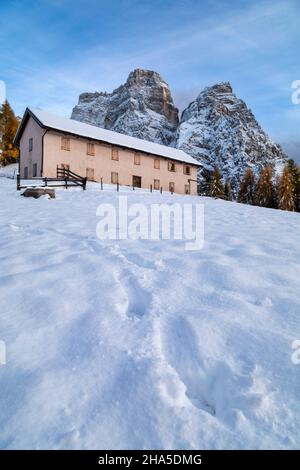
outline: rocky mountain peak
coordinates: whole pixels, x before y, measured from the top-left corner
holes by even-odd
[[[165,82],[159,73],[154,71],[142,69],[135,69],[134,71],[130,72],[126,81],[126,84],[129,85],[147,86],[151,86],[159,84],[163,84],[168,87],[167,83]]]
[[[272,142],[256,120],[252,112],[243,101],[235,95],[229,82],[223,82],[204,89],[192,103],[183,111],[180,124],[177,133],[177,147],[185,151],[201,162],[203,170],[210,171],[216,167],[220,169],[225,179],[231,179],[233,186],[237,186],[239,179],[249,166],[257,173],[265,166],[270,164],[275,168],[281,168],[287,158],[280,146]]]
[[[209,87],[207,87],[202,91],[207,91],[210,93],[215,93],[213,92],[220,94],[224,93],[224,94],[228,93],[229,94],[233,93],[233,90],[231,85],[230,82],[224,81],[225,82],[220,82]]]
[[[93,93],[84,93],[80,95],[78,103],[73,109],[71,118],[88,123],[133,136],[167,145],[175,145],[176,130],[179,122],[178,115],[178,111],[174,104],[168,84],[162,78],[158,73],[150,70],[136,69],[130,73],[125,83],[110,93],[97,92]]]
[[[202,166],[199,175],[200,180],[202,175],[218,167],[222,173],[224,179],[230,179],[233,186],[237,186],[246,169],[251,167],[256,174],[266,165],[271,165],[275,168],[281,168],[288,158],[279,146],[272,141],[257,122],[252,112],[243,101],[236,96],[230,83],[226,81],[204,88],[195,100],[183,111],[180,122],[178,118],[178,111],[174,104],[169,87],[159,73],[150,70],[136,69],[129,74],[126,82],[110,93],[102,92],[82,93],[77,104],[72,111],[72,118],[87,123],[165,145],[176,146],[198,160]]]

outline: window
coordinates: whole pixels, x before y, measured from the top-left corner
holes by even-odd
[[[61,149],[63,150],[70,151],[70,139],[65,137],[62,137],[61,140]]]
[[[89,155],[94,156],[95,154],[95,145],[92,143],[87,143],[87,155]]]
[[[142,178],[139,176],[133,175],[132,178],[132,183],[133,187],[140,188],[141,188],[142,182]]]
[[[175,163],[171,162],[168,162],[168,170],[174,172],[176,171],[176,167]]]
[[[28,167],[26,167],[28,166],[24,167],[24,178],[27,179],[28,177]]]
[[[32,151],[33,149],[33,138],[29,138],[29,151]]]
[[[111,183],[113,184],[117,184],[118,182],[118,173],[116,172],[111,172]]]
[[[61,168],[63,169],[70,170],[70,165],[69,164],[61,163]]]
[[[169,182],[169,190],[172,194],[175,190],[175,183],[173,182]]]
[[[156,158],[154,160],[154,168],[156,169],[160,169],[160,159]]]
[[[154,188],[155,190],[159,190],[160,188],[160,180],[158,179],[154,179]]]
[[[116,148],[112,148],[112,154],[111,156],[112,160],[116,160],[117,161],[119,160],[118,149]]]
[[[186,165],[184,165],[183,168],[183,173],[187,175],[190,175],[191,174],[190,170],[190,166]]]
[[[33,177],[37,177],[37,163],[34,163],[33,166]]]
[[[134,153],[134,164],[136,165],[140,165],[141,163],[141,158],[140,154],[136,153],[135,155]]]
[[[94,181],[94,169],[92,168],[86,168],[86,177],[88,181]]]
[[[185,194],[190,194],[190,185],[189,184],[185,184]]]

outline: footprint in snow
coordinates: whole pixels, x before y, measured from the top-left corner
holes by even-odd
[[[128,316],[136,316],[141,317],[145,315],[149,309],[151,302],[152,298],[151,293],[141,286],[140,282],[134,274],[128,269],[124,269],[118,277],[118,281],[123,289],[126,300],[125,314]]]

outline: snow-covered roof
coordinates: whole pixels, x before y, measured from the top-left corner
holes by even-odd
[[[98,141],[100,141],[127,148],[136,150],[155,155],[199,166],[199,162],[181,150],[126,135],[67,118],[58,116],[41,110],[37,108],[27,108],[23,120],[27,113],[33,115],[43,127],[68,133]],[[22,132],[22,122],[17,133],[15,141],[18,141]]]

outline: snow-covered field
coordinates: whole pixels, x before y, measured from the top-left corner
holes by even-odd
[[[101,192],[96,185],[90,184],[86,192],[79,190],[60,190],[56,200],[22,198],[15,188],[15,181],[2,177],[0,181],[0,277],[0,340],[5,341],[7,350],[6,365],[0,365],[0,447],[4,449],[26,448],[96,448],[100,449],[125,448],[193,449],[198,448],[300,448],[300,367],[291,362],[293,340],[300,339],[300,214],[258,208],[200,197],[205,206],[205,245],[202,251],[185,251],[183,241],[99,241],[96,236],[96,208],[100,202],[117,203],[118,194],[111,188]],[[156,202],[188,202],[199,198],[154,194],[141,191],[127,191],[129,201]]]

